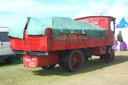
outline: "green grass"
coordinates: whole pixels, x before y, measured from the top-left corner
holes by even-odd
[[[102,80],[102,76],[107,79],[111,79],[109,77],[105,75],[109,73],[110,72],[106,73],[104,72],[109,71],[116,71],[114,70],[119,68],[118,67],[117,65],[124,63],[126,63],[128,61],[128,57],[127,52],[118,52],[120,53],[116,53],[116,57],[114,62],[112,63],[104,63],[104,61],[100,61],[97,57],[89,60],[90,61],[85,62],[85,63],[82,69],[78,72],[70,73],[72,72],[67,72],[63,69],[58,66],[60,65],[57,65],[55,69],[51,70],[42,70],[42,68],[28,68],[24,67],[24,66],[18,59],[14,60],[12,64],[8,65],[4,64],[1,64],[0,69],[0,85],[77,85],[81,84],[85,85],[91,85],[92,81],[95,82],[94,84],[92,84],[92,85],[97,84],[96,83],[98,80]],[[107,83],[110,85],[112,85],[110,82],[110,84],[106,81],[101,81],[100,83],[104,85],[105,82]],[[111,82],[113,82],[112,79]],[[97,75],[100,74],[102,75]],[[128,67],[128,64],[127,65]]]
[[[128,47],[127,46],[126,51],[128,51]]]

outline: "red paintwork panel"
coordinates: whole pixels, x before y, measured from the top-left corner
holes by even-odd
[[[107,44],[107,42],[105,42],[107,38],[106,37],[98,38],[90,38],[86,36],[83,34],[71,34],[69,35],[74,36],[74,38],[68,39],[64,40],[66,39],[63,39],[63,37],[61,37],[56,40],[55,39],[57,38],[52,39],[51,42],[53,42],[51,47],[51,51],[58,50],[73,49],[86,48],[91,47],[95,47],[106,46]],[[84,36],[82,39],[79,37]],[[62,36],[64,35],[59,35]]]
[[[26,31],[23,32],[25,32],[24,35],[24,39],[20,39],[11,37],[10,42],[10,48],[13,50],[24,50],[39,51],[47,51],[47,45],[46,40],[47,42],[47,36],[41,35],[32,35],[28,36],[26,33]]]
[[[35,35],[37,36],[28,36],[28,42],[29,50],[35,51],[38,50],[36,51],[41,51],[46,50],[46,47],[47,45],[45,41],[46,41],[45,37],[47,36],[39,35]]]
[[[96,55],[101,54],[105,54],[106,52],[106,47],[96,47],[92,48],[92,54]]]
[[[10,48],[13,50],[24,50],[24,44],[22,43],[24,43],[22,39],[19,39],[11,37],[10,42]]]
[[[83,48],[94,47],[106,46],[107,44],[107,37],[96,38],[92,38],[85,36],[87,35],[81,34],[63,34],[65,35],[60,35],[53,38],[49,38],[45,35],[46,36],[41,35],[37,36],[38,35],[34,36],[27,36],[27,40],[26,37],[23,41],[22,39],[11,38],[11,42],[10,40],[11,45],[10,46],[12,50],[24,50],[39,51],[55,51],[60,50],[75,49]],[[63,36],[71,36],[67,38],[63,38]]]
[[[49,66],[53,64],[57,64],[58,62],[58,54],[49,54],[48,56],[44,56],[30,55],[23,55],[23,63],[25,67],[34,68],[36,67]]]
[[[105,29],[108,29],[108,25],[107,21],[108,23],[108,18],[83,18],[81,19],[76,19],[76,21],[78,21],[89,22],[95,24],[95,25]]]
[[[111,30],[111,25],[110,24],[113,19],[114,21],[115,19],[114,17],[108,16],[89,16],[87,17],[77,18],[74,20],[78,21],[89,22],[96,25],[97,26],[101,27],[101,28],[109,30],[108,31],[108,36],[106,41],[107,45],[108,46],[112,46],[114,43],[114,36]],[[115,25],[115,21],[114,22]]]

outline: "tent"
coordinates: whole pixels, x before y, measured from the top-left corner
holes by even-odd
[[[116,28],[123,28],[128,27],[128,24],[124,17],[123,17],[119,23],[119,24],[116,25]]]

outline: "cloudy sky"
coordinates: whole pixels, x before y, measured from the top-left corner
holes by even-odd
[[[120,21],[121,18],[124,17],[128,18],[128,0],[0,0],[0,26],[10,26],[8,27],[14,26],[17,24],[21,23],[22,21],[26,20],[26,17],[43,17],[58,16],[69,17],[73,18],[86,16],[97,15],[102,15],[113,16],[117,18],[117,22]]]

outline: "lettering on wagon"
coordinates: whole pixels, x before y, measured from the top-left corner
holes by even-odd
[[[61,35],[54,37],[54,40],[64,40],[68,39],[75,40],[79,38],[80,39],[86,39],[90,38],[85,35],[79,35],[77,38],[77,35],[67,35],[63,34],[65,35]]]
[[[35,58],[31,58],[29,59],[25,59],[26,63],[28,61],[33,61],[37,59]]]
[[[85,35],[81,35],[80,37],[79,35],[79,39],[88,39],[89,37]]]
[[[34,68],[35,66],[36,68],[36,63],[34,62],[29,62],[29,66]]]

